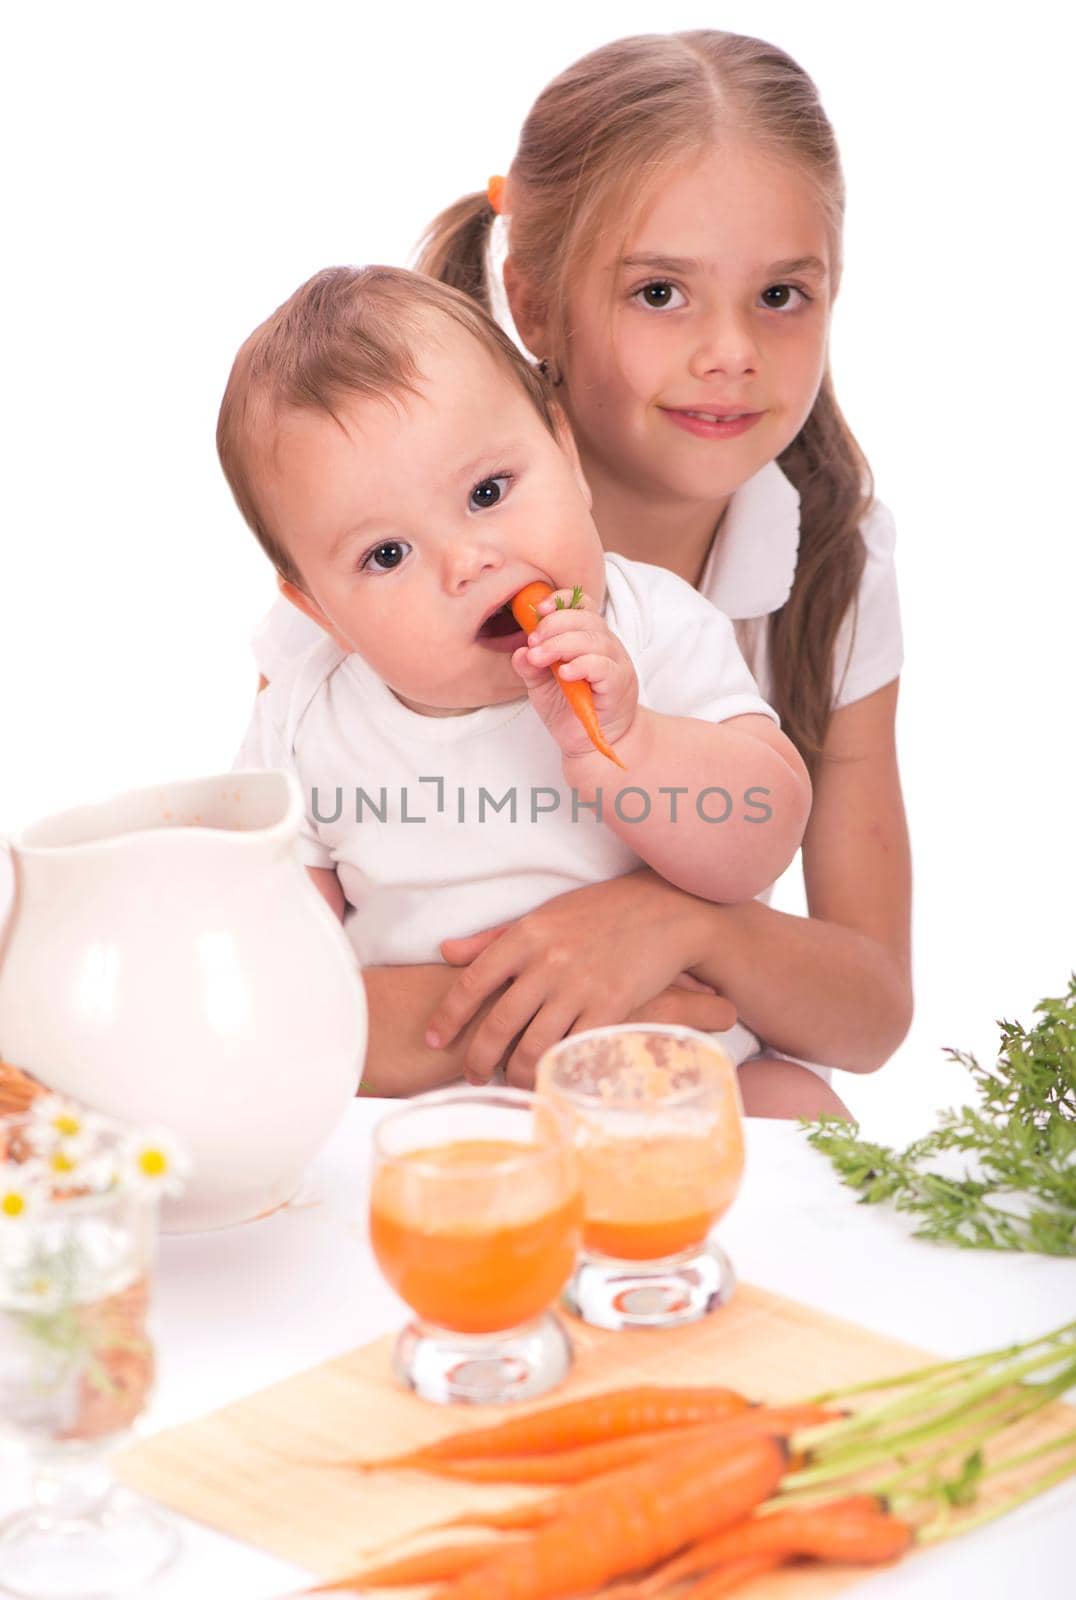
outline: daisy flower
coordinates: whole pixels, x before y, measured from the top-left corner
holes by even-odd
[[[98,1135],[100,1120],[71,1100],[56,1094],[45,1094],[34,1100],[27,1111],[27,1135],[36,1153],[44,1155],[62,1145],[70,1159],[79,1160],[87,1153]]]
[[[17,1223],[29,1219],[40,1210],[44,1197],[38,1170],[30,1162],[22,1163],[7,1162],[0,1164],[0,1221],[7,1223]]]
[[[97,1164],[92,1161],[92,1141],[59,1140],[38,1156],[39,1169],[56,1190],[80,1187],[91,1179],[91,1168]],[[90,1187],[96,1186],[90,1181]]]
[[[190,1161],[180,1144],[167,1132],[157,1129],[137,1131],[125,1141],[120,1168],[123,1181],[144,1192],[173,1196],[181,1193],[190,1170]]]

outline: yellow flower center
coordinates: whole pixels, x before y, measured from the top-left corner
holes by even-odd
[[[53,1120],[53,1127],[62,1137],[73,1137],[81,1131],[81,1122],[78,1117],[70,1113],[60,1113]]]
[[[21,1193],[14,1191],[9,1191],[0,1196],[0,1214],[9,1217],[18,1217],[24,1212],[26,1204],[25,1198]]]
[[[138,1164],[141,1171],[144,1175],[151,1177],[160,1177],[168,1171],[168,1160],[164,1153],[156,1148],[146,1148],[139,1153]]]
[[[75,1162],[64,1151],[58,1150],[52,1153],[49,1163],[52,1170],[59,1173],[69,1173],[75,1170]]]

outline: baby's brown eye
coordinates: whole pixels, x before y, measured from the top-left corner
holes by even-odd
[[[363,567],[373,565],[376,571],[388,571],[393,570],[400,565],[404,557],[402,553],[411,547],[400,541],[388,541],[374,548],[362,562]]]
[[[648,285],[642,290],[642,294],[647,304],[657,307],[663,307],[669,304],[673,291],[672,285],[664,282],[658,282]]]
[[[503,497],[505,490],[502,486],[507,484],[509,480],[508,475],[504,474],[481,481],[471,490],[470,503],[474,509],[485,509],[497,504]]]

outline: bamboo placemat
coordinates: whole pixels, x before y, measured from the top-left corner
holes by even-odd
[[[433,1406],[398,1388],[390,1372],[391,1335],[128,1449],[117,1458],[117,1472],[130,1486],[203,1523],[327,1578],[355,1570],[376,1550],[473,1506],[505,1504],[535,1495],[536,1490],[471,1485],[400,1471],[361,1475],[330,1463],[398,1452],[456,1430],[506,1416],[506,1408]],[[728,1384],[756,1398],[778,1402],[911,1369],[932,1359],[927,1353],[756,1288],[744,1284],[718,1314],[681,1329],[613,1334],[567,1319],[577,1359],[569,1380],[535,1406],[635,1383]],[[746,1592],[755,1600],[798,1600],[832,1594],[862,1579],[867,1569],[814,1568],[805,1565],[756,1581]],[[1005,1455],[1075,1426],[1076,1412],[1057,1405],[1013,1431]],[[429,1591],[391,1590],[405,1600]]]

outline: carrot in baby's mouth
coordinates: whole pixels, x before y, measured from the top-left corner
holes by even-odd
[[[557,663],[550,667],[565,698],[596,749],[625,771],[626,767],[603,736],[595,708],[590,684],[584,679],[566,681],[561,678]],[[536,581],[525,586],[510,603],[513,616],[523,631],[528,634],[534,630],[540,620],[536,608],[556,592],[551,586],[541,581]],[[578,604],[577,596],[581,593],[577,587],[573,592],[572,607]]]

